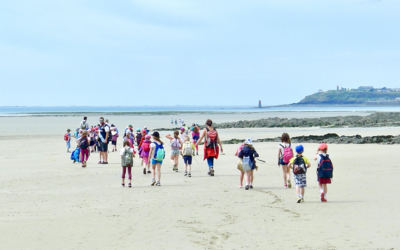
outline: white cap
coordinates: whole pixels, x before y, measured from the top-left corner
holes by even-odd
[[[147,129],[147,126],[144,126],[144,129]]]
[[[252,138],[248,138],[245,140],[245,144],[249,145],[253,145],[253,143]]]

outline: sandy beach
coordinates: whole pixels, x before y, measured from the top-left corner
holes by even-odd
[[[237,157],[233,155],[239,145],[224,145],[224,153],[216,163],[214,178],[207,175],[207,165],[200,156],[195,157],[191,179],[183,176],[182,161],[178,173],[172,172],[172,165],[168,159],[169,148],[162,169],[162,187],[150,187],[151,175],[142,175],[139,158],[134,162],[132,188],[122,188],[120,184],[121,167],[119,153],[110,153],[109,165],[97,165],[99,154],[91,153],[87,169],[82,169],[79,163],[73,164],[66,152],[63,136],[67,128],[76,129],[82,117],[0,117],[0,146],[2,167],[0,197],[2,202],[0,208],[1,219],[0,236],[1,249],[237,249],[398,249],[400,230],[398,208],[399,202],[396,195],[398,165],[395,158],[400,149],[400,145],[329,145],[329,151],[335,168],[333,182],[329,186],[328,203],[320,203],[315,171],[316,165],[314,161],[307,175],[307,185],[304,203],[296,204],[295,188],[283,189],[282,171],[277,165],[277,143],[256,143],[255,147],[264,163],[259,163],[259,170],[255,173],[254,190],[239,189],[239,172],[236,168]],[[291,136],[332,133],[343,135],[400,135],[400,127],[385,128],[345,128],[323,129],[318,128],[226,129],[220,131],[221,139],[252,137],[254,139],[280,136],[284,132],[288,132]],[[121,130],[128,124],[138,127],[147,126],[151,128],[170,126],[170,116],[112,116],[107,118]],[[248,115],[187,115],[183,118],[189,125],[193,122],[203,123],[208,116],[216,122],[225,122],[278,116],[273,114],[260,113]],[[318,144],[304,144],[306,157],[312,160]],[[293,113],[287,117],[315,117],[339,114]],[[98,117],[89,117],[89,124],[98,124]],[[121,148],[121,136],[117,147]]]

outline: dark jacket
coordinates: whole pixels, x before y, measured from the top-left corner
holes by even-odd
[[[252,150],[249,146],[244,146],[241,150],[238,155],[238,157],[243,159],[244,155],[245,157],[249,156],[250,158],[250,160],[253,164],[255,160],[254,158],[257,157],[259,157],[259,154],[255,151],[254,147]]]

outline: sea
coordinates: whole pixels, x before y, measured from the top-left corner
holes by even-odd
[[[349,112],[400,112],[400,107],[395,107],[391,106],[387,107],[379,106],[375,107],[369,106],[358,106],[354,107],[348,106],[312,106],[276,106],[259,108],[248,106],[139,106],[110,106],[106,107],[98,106],[37,106],[4,106],[0,108],[0,116],[20,116],[43,115],[59,114],[88,113],[139,113],[143,114],[179,112],[220,112],[235,113],[274,112],[324,112],[328,111]]]

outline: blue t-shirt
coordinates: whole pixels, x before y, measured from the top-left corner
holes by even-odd
[[[71,136],[70,132],[69,134],[68,132],[68,142],[70,142]]]

